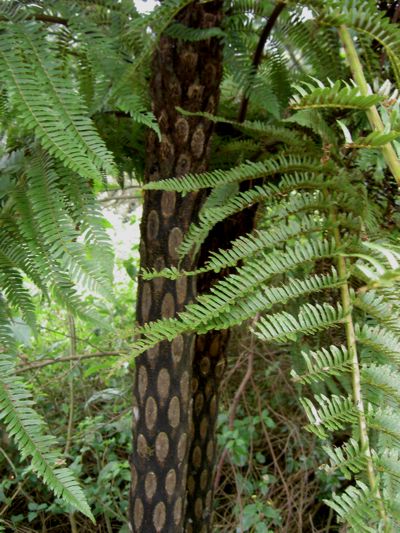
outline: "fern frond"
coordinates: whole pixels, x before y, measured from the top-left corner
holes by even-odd
[[[392,141],[396,139],[400,136],[400,132],[392,131],[387,133],[383,133],[375,131],[364,137],[360,137],[345,144],[345,147],[352,148],[379,148]]]
[[[329,398],[324,395],[316,395],[315,398],[317,405],[316,407],[308,398],[301,398],[300,401],[305,411],[310,422],[306,429],[316,434],[319,438],[324,439],[328,437],[328,431],[334,431],[341,430],[350,425],[355,424],[358,420],[358,412],[353,402],[352,398],[334,395]]]
[[[400,346],[400,337],[389,330],[382,326],[370,326],[367,324],[360,325],[356,323],[355,328],[357,340],[360,344],[378,354],[385,356],[390,361],[397,363],[399,362]]]
[[[370,290],[357,296],[354,301],[354,306],[362,311],[389,330],[396,334],[400,334],[400,318],[394,307],[389,299],[375,290]]]
[[[91,290],[109,295],[107,284],[95,265],[85,257],[85,250],[83,245],[77,241],[78,234],[72,222],[67,215],[65,207],[62,203],[57,186],[59,178],[55,172],[50,158],[39,152],[30,160],[30,167],[28,171],[28,185],[27,196],[31,204],[33,217],[28,223],[33,224],[37,233],[42,239],[52,257],[60,263],[62,269],[70,272],[74,279],[85,285]]]
[[[337,137],[333,129],[328,123],[317,109],[303,109],[298,111],[289,117],[285,119],[285,122],[292,122],[309,129],[321,137],[322,141],[326,144],[336,145]]]
[[[334,509],[340,518],[350,526],[355,533],[376,533],[378,510],[376,505],[374,496],[366,485],[362,481],[357,481],[355,486],[351,486],[346,489],[344,493],[340,494],[334,494],[331,500],[323,500],[326,504]]]
[[[393,485],[395,490],[396,490],[395,494],[397,494],[400,486],[400,458],[398,449],[386,449],[378,456],[374,457],[375,463],[378,471],[384,473],[383,480],[386,485]]]
[[[368,424],[370,428],[378,432],[381,436],[385,436],[391,441],[391,445],[386,447],[393,448],[393,441],[398,448],[400,441],[400,416],[397,409],[388,406],[376,409],[369,404],[369,410],[367,414]]]
[[[73,475],[70,469],[57,466],[58,457],[54,450],[54,439],[44,434],[44,424],[32,407],[33,403],[31,396],[21,381],[14,373],[14,362],[12,356],[2,353],[0,361],[0,419],[4,424],[8,433],[12,437],[20,451],[22,458],[30,457],[30,464],[32,469],[52,490],[56,495],[88,517],[94,522],[94,518],[87,503],[82,490]]]
[[[309,335],[329,328],[335,326],[343,321],[345,315],[339,303],[336,308],[328,304],[319,305],[305,304],[300,307],[299,313],[295,316],[287,312],[283,312],[261,318],[258,323],[254,332],[257,337],[267,342],[279,342],[292,341],[297,339],[298,335]]]
[[[392,401],[400,403],[400,373],[395,370],[393,366],[372,364],[370,365],[364,365],[362,369],[362,383],[370,388],[373,393],[382,392],[390,403],[394,403]]]
[[[219,186],[227,183],[231,183],[257,179],[270,176],[278,173],[285,174],[297,172],[302,172],[319,173],[323,170],[326,172],[326,168],[322,169],[320,161],[311,157],[287,156],[278,156],[269,158],[262,162],[247,162],[242,164],[227,171],[218,170],[197,174],[188,174],[182,177],[150,182],[144,186],[144,189],[151,190],[157,190],[174,191],[182,193],[187,193],[191,191],[206,188]]]
[[[207,261],[201,272],[213,271],[218,272],[225,268],[234,266],[240,261],[250,258],[267,249],[286,242],[293,238],[311,234],[322,230],[322,225],[316,220],[311,217],[304,217],[299,222],[292,220],[286,226],[278,225],[267,230],[259,230],[247,236],[239,238],[233,242],[230,249],[212,253],[211,257]],[[187,250],[186,246],[182,251],[182,256]],[[191,242],[187,239],[188,244]]]
[[[225,329],[241,323],[255,316],[260,313],[270,310],[273,306],[290,302],[318,292],[340,287],[343,281],[338,278],[337,273],[333,270],[331,274],[310,276],[304,279],[291,278],[284,284],[274,287],[266,287],[246,297],[242,298],[233,304],[229,306],[228,310],[218,315],[218,317],[212,319],[207,325],[207,329]]]
[[[375,9],[366,1],[357,4],[357,6],[349,5],[346,0],[341,0],[340,2],[336,2],[333,9],[324,10],[321,15],[322,22],[338,27],[343,24],[352,29],[367,36],[370,40],[375,40],[383,46],[390,60],[398,83],[400,79],[400,38],[396,26],[392,24],[384,15]]]
[[[299,94],[293,96],[289,103],[292,109],[340,108],[345,109],[352,109],[367,110],[372,106],[383,101],[383,97],[377,94],[363,95],[358,87],[353,87],[338,81],[327,86],[318,80],[314,79],[316,85],[304,81],[302,85],[294,85]]]
[[[359,443],[352,438],[340,447],[331,448],[330,446],[323,446],[324,451],[326,452],[330,459],[330,465],[323,465],[322,468],[327,472],[331,473],[338,469],[342,472],[346,479],[352,479],[353,476],[366,469],[366,458],[365,454],[360,447]]]
[[[300,245],[295,245],[286,252],[273,252],[269,254],[262,254],[260,258],[238,269],[237,272],[216,283],[210,290],[210,294],[199,296],[196,303],[188,305],[184,312],[178,314],[178,318],[154,322],[146,325],[136,331],[137,335],[142,335],[141,339],[135,343],[132,349],[132,354],[137,355],[164,339],[171,340],[182,333],[196,330],[200,333],[205,333],[214,327],[214,322],[224,313],[229,312],[233,304],[253,291],[257,287],[277,274],[282,274],[304,263],[326,257],[331,257],[340,252],[333,241],[313,241]],[[328,308],[319,306],[321,314],[333,321],[335,313],[338,322],[340,311],[328,306]],[[186,274],[172,268],[163,270],[163,274],[171,279],[175,279]],[[312,290],[313,280],[308,284],[309,279],[306,283],[297,285],[294,281],[293,290]],[[304,323],[307,313],[305,309],[301,319],[301,327],[308,327]],[[322,329],[329,326],[320,322],[319,325]],[[319,282],[315,280],[315,288],[319,289]],[[318,328],[318,324],[314,324],[312,328]],[[317,317],[314,313],[314,322]],[[282,298],[282,293],[278,296]],[[311,309],[309,313],[313,314]]]
[[[15,269],[0,252],[0,286],[10,305],[21,312],[24,319],[27,324],[32,327],[35,327],[36,318],[35,317],[35,307],[29,292],[25,286],[19,270]]]
[[[3,30],[0,36],[0,61],[2,65],[2,78],[7,87],[13,104],[18,112],[17,118],[24,128],[33,131],[44,147],[70,168],[85,177],[97,180],[103,171],[116,175],[116,170],[111,156],[89,118],[83,102],[69,79],[59,75],[62,69],[55,53],[51,51],[50,44],[44,38],[39,25],[33,22],[22,24],[2,23]],[[44,102],[43,93],[48,97]]]
[[[256,137],[259,139],[265,138],[268,143],[282,142],[289,145],[299,145],[300,143],[304,143],[304,138],[299,132],[291,130],[288,128],[258,120],[251,121],[247,120],[240,122],[232,120],[205,112],[189,112],[177,106],[177,110],[183,115],[188,116],[198,116],[206,118],[211,121],[217,123],[224,123],[233,125],[237,129]],[[311,139],[307,139],[308,142],[312,142]]]
[[[329,187],[333,188],[337,182],[336,179],[331,180],[321,176],[312,176],[307,173],[299,173],[295,172],[293,176],[283,176],[279,186],[271,185],[254,186],[250,190],[241,192],[227,201],[221,206],[209,205],[207,201],[199,213],[199,222],[191,224],[178,249],[178,253],[181,258],[188,254],[193,247],[198,248],[204,241],[210,231],[218,222],[255,204],[266,201],[271,204],[268,218],[271,222],[275,218],[282,218],[288,216],[289,210],[293,214],[299,211],[308,209],[311,211],[317,209],[319,197],[302,195],[290,197],[286,204],[279,202],[280,197],[298,189],[325,189]],[[321,208],[324,204],[321,196]],[[275,225],[278,220],[274,220]]]
[[[307,383],[309,384],[323,380],[329,376],[338,376],[345,372],[349,372],[351,368],[352,362],[351,356],[345,346],[335,346],[333,345],[328,348],[330,349],[322,348],[316,351],[312,351],[308,352],[302,351],[301,354],[305,362],[307,371],[299,375],[294,369],[291,372],[292,379],[296,382]]]
[[[121,91],[116,101],[116,108],[129,114],[134,121],[152,129],[157,133],[159,139],[161,139],[160,129],[157,121],[154,115],[147,107],[139,95],[133,94],[131,89],[129,88],[128,94],[123,94]]]

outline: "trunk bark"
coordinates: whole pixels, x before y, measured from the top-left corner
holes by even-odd
[[[226,351],[229,339],[229,330],[210,332],[206,335],[196,336],[192,383],[193,403],[193,415],[191,448],[189,454],[187,491],[188,489],[188,506],[185,518],[186,526],[185,530],[189,533],[207,533],[211,532],[215,461],[216,457],[216,424],[219,406],[220,384],[226,365]],[[210,233],[201,250],[199,263],[202,264],[213,251],[228,248],[232,241],[249,232],[254,228],[257,205],[227,219],[216,226]],[[260,35],[259,41],[253,57],[253,67],[256,72],[260,64],[265,45],[278,18],[287,3],[278,0]],[[228,272],[221,272],[217,274],[210,272],[198,278],[198,293],[208,292],[212,285]],[[237,121],[243,122],[246,117],[250,97],[243,96]],[[252,187],[252,182],[245,182],[241,184],[242,191]]]
[[[193,367],[192,389],[193,399],[193,417],[191,429],[191,445],[188,464],[187,497],[188,502],[185,520],[186,524],[185,529],[186,533],[206,533],[211,532],[212,519],[212,507],[214,488],[214,472],[216,460],[217,442],[216,425],[218,413],[220,392],[220,383],[225,371],[227,350],[229,338],[229,330],[211,332],[196,337]],[[237,214],[216,225],[203,245],[199,263],[202,264],[211,252],[228,247],[233,240],[253,230],[256,206]],[[210,272],[199,277],[197,288],[199,293],[208,292],[213,284],[226,275],[229,271],[224,271],[217,274]]]
[[[170,532],[182,532],[186,501],[187,459],[190,442],[191,396],[190,389],[195,335],[178,336],[172,343],[164,342],[137,358],[134,389],[133,451],[130,459],[132,478],[130,494],[129,517],[131,530],[137,533]],[[190,111],[216,112],[222,69],[221,44],[216,38],[190,43],[162,36],[153,60],[151,90],[154,110],[162,135],[161,143],[152,131],[147,140],[146,180],[157,180],[206,170],[213,126],[209,121],[198,117],[181,117],[176,110],[176,105]],[[196,192],[182,197],[170,192],[146,191],[141,227],[141,267],[160,269],[178,264],[176,249],[189,225],[196,217],[203,197]],[[196,293],[196,285],[185,278],[175,281],[158,278],[152,281],[139,281],[137,312],[137,321],[141,324],[164,317],[171,317],[193,299]],[[193,2],[177,15],[176,21],[194,28],[207,28],[219,25],[222,17],[222,0],[216,0],[208,3]],[[194,258],[187,258],[182,266],[186,269],[194,268]]]

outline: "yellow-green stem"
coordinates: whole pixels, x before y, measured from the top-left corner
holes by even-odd
[[[345,328],[347,346],[352,362],[352,384],[353,398],[358,411],[359,431],[359,437],[361,446],[366,458],[367,464],[367,472],[369,483],[371,490],[376,496],[378,504],[380,517],[386,525],[387,521],[384,505],[375,474],[369,441],[368,430],[366,421],[365,410],[362,394],[361,383],[360,364],[357,349],[357,343],[352,316],[352,307],[349,286],[346,281],[341,287],[341,301],[344,313],[346,318],[344,322]],[[343,256],[339,256],[337,262],[338,271],[340,278],[344,280],[348,278],[346,260]],[[337,246],[340,247],[340,234],[339,229],[335,226],[334,233]],[[389,531],[387,525],[385,531]]]
[[[343,25],[339,27],[339,34],[344,47],[347,59],[354,79],[360,90],[361,94],[366,95],[371,94],[365,77],[362,65],[359,58],[352,38],[349,31],[346,26]],[[386,143],[381,149],[386,162],[398,184],[400,187],[400,162],[394,149],[391,143]],[[374,131],[383,132],[384,130],[384,125],[378,112],[376,106],[373,106],[367,110],[367,114],[371,127]]]

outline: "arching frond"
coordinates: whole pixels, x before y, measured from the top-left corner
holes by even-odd
[[[340,447],[331,448],[328,446],[324,446],[324,449],[330,460],[330,465],[324,465],[324,469],[329,472],[339,469],[347,479],[351,479],[354,475],[365,470],[367,462],[365,454],[356,440],[352,438]]]
[[[329,376],[338,376],[345,372],[351,371],[352,358],[347,348],[343,345],[339,347],[331,345],[329,349],[323,348],[319,350],[308,353],[304,351],[301,352],[306,366],[306,371],[299,375],[294,369],[290,374],[295,382],[308,383],[318,382],[325,379]]]
[[[324,395],[318,395],[314,397],[318,405],[313,404],[307,397],[300,400],[311,423],[307,427],[308,430],[314,433],[321,438],[326,438],[328,435],[327,431],[335,431],[340,430],[349,425],[356,423],[358,416],[357,409],[354,405],[352,399],[348,397],[333,395],[330,398]]]
[[[2,31],[0,38],[0,61],[2,65],[2,79],[8,89],[8,94],[17,112],[17,118],[23,128],[34,132],[44,148],[57,157],[71,169],[87,178],[98,179],[102,172],[116,173],[112,158],[89,118],[82,100],[69,79],[59,75],[63,69],[56,55],[51,53],[51,45],[44,37],[39,25],[34,22],[21,24],[1,21]],[[45,93],[46,101],[42,100]]]
[[[194,175],[189,174],[183,177],[150,182],[143,187],[148,190],[159,190],[174,191],[184,193],[200,189],[219,186],[228,183],[238,182],[263,178],[279,173],[283,174],[299,172],[321,173],[322,169],[320,161],[308,157],[288,156],[278,156],[267,159],[262,162],[247,162],[240,165],[227,171],[218,170]]]
[[[342,495],[334,494],[331,500],[325,500],[325,503],[334,509],[342,520],[349,524],[355,532],[360,533],[364,531],[367,533],[372,533],[376,532],[378,511],[375,505],[373,504],[374,500],[370,490],[363,482],[357,481],[357,485],[348,487]],[[376,524],[372,527],[365,524]]]
[[[299,94],[293,96],[290,102],[290,106],[294,109],[306,109],[327,108],[358,109],[365,110],[378,103],[383,101],[383,97],[379,95],[375,94],[364,96],[358,87],[354,87],[344,84],[338,81],[327,86],[315,79],[316,84],[305,82],[301,85],[296,85],[295,87]]]

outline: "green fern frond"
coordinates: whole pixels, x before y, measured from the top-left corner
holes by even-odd
[[[111,240],[104,226],[104,220],[100,205],[90,185],[78,175],[56,164],[54,169],[59,177],[59,190],[63,197],[67,211],[78,228],[88,251],[88,255],[92,262],[98,265],[102,277],[105,283],[109,283],[112,279],[113,273],[114,255]]]
[[[292,122],[309,129],[321,137],[324,144],[330,144],[334,147],[337,141],[336,133],[317,109],[303,109],[283,120],[286,122]]]
[[[387,133],[383,133],[375,131],[364,137],[360,137],[345,144],[345,147],[352,148],[379,148],[392,141],[400,137],[400,132],[394,131]]]
[[[328,437],[328,431],[334,431],[341,430],[350,425],[355,424],[358,420],[358,412],[353,402],[352,398],[334,395],[333,394],[330,398],[324,395],[315,395],[317,406],[312,403],[308,398],[301,398],[300,401],[305,411],[310,422],[305,428],[315,434],[320,438],[324,439]]]
[[[286,217],[290,212],[294,214],[299,211],[308,209],[315,211],[318,207],[318,199],[322,200],[320,205],[323,209],[324,201],[322,197],[305,195],[289,197],[287,204],[278,201],[281,197],[299,189],[319,189],[334,188],[338,182],[336,178],[328,179],[323,176],[312,176],[307,173],[299,173],[295,172],[293,176],[283,176],[279,186],[269,184],[260,186],[253,186],[250,190],[241,192],[227,201],[221,206],[209,205],[207,201],[199,213],[199,222],[191,225],[178,248],[178,253],[181,259],[190,252],[194,246],[197,250],[204,241],[210,231],[218,222],[255,204],[265,201],[270,202],[269,220]],[[278,220],[274,220],[275,225]]]
[[[267,249],[286,242],[293,238],[308,235],[322,230],[322,226],[320,222],[310,217],[304,217],[299,222],[292,220],[286,226],[278,225],[267,230],[259,230],[245,237],[241,237],[233,242],[230,249],[212,253],[211,257],[207,261],[205,265],[201,270],[202,273],[212,270],[218,272],[225,268],[235,266],[238,262],[249,258]]]
[[[346,489],[344,493],[340,494],[334,494],[331,500],[323,500],[326,504],[334,509],[343,522],[347,523],[355,533],[376,533],[378,524],[378,510],[375,502],[375,498],[368,487],[362,481],[357,481],[355,486],[351,486]]]
[[[374,458],[377,470],[383,474],[383,480],[385,484],[389,485],[393,485],[393,487],[396,491],[396,496],[400,485],[400,455],[398,449],[385,449],[380,455]],[[393,493],[391,496],[393,497]]]
[[[200,333],[205,333],[214,327],[214,322],[224,313],[228,313],[234,304],[277,274],[282,274],[291,270],[306,262],[334,256],[340,252],[333,241],[311,241],[301,245],[297,244],[284,253],[278,251],[267,254],[262,254],[260,258],[238,269],[237,272],[216,283],[210,290],[210,294],[199,296],[196,303],[188,305],[184,312],[178,314],[177,320],[171,319],[147,324],[135,332],[143,337],[132,346],[132,355],[137,355],[150,348],[162,340],[170,340],[182,333],[196,330]],[[341,320],[339,307],[336,311],[333,307],[318,306],[315,310],[305,307],[303,314],[299,315],[300,327],[316,331],[328,327],[328,320],[333,325]],[[304,284],[294,281],[292,289],[311,291],[313,286],[313,280],[307,280]],[[172,279],[176,279],[185,274],[173,268],[163,270],[164,276]],[[315,323],[318,315],[324,316],[326,322]],[[320,281],[314,280],[315,284],[314,289],[319,290]],[[276,296],[282,297],[282,293],[277,290]],[[336,280],[334,282],[342,283]],[[307,327],[307,318],[309,323]]]
[[[394,332],[400,334],[400,319],[389,299],[375,290],[370,290],[360,294],[354,299],[354,306],[373,318],[388,329]]]
[[[17,117],[21,125],[28,130],[33,131],[45,149],[57,157],[70,168],[87,178],[98,179],[103,171],[116,175],[116,170],[111,156],[89,118],[82,100],[69,79],[59,75],[63,69],[55,53],[51,49],[50,43],[45,40],[39,25],[33,22],[21,24],[2,22],[3,30],[0,37],[0,61],[2,65],[2,78],[7,87],[12,102],[18,113]],[[46,101],[41,97],[46,94]]]
[[[366,457],[358,442],[351,437],[345,444],[340,447],[331,448],[330,446],[323,446],[323,448],[330,460],[330,465],[323,465],[322,467],[326,472],[331,473],[338,469],[342,472],[346,479],[352,479],[353,475],[366,470]]]
[[[187,193],[191,191],[206,188],[219,186],[224,184],[264,178],[279,173],[283,174],[299,172],[319,173],[323,170],[326,172],[326,168],[322,169],[320,161],[311,157],[287,156],[278,156],[269,158],[262,162],[253,162],[249,161],[227,171],[218,170],[197,174],[188,174],[182,177],[150,182],[143,187],[147,190],[157,190],[174,191],[182,193]]]
[[[234,266],[243,260],[248,259],[279,244],[285,243],[293,238],[308,235],[314,232],[319,232],[323,230],[323,226],[319,221],[314,218],[305,216],[298,222],[294,220],[289,221],[287,225],[278,225],[270,229],[262,230],[257,230],[253,233],[239,238],[233,241],[231,248],[227,250],[220,250],[211,254],[210,258],[206,261],[205,266],[190,273],[192,275],[212,271],[219,272],[226,268]],[[165,272],[168,276],[168,269],[160,271],[142,271],[143,279],[152,279],[155,277],[163,277]],[[190,240],[187,247],[178,249],[182,258],[187,251],[189,244],[192,245]]]
[[[299,313],[295,316],[287,312],[283,312],[261,318],[257,324],[254,332],[257,337],[267,342],[279,342],[292,341],[297,339],[299,335],[309,335],[335,326],[342,322],[345,316],[339,303],[336,308],[328,304],[319,305],[305,304],[300,307]]]
[[[302,85],[294,85],[299,94],[293,96],[289,103],[292,109],[340,108],[345,109],[353,109],[366,110],[375,105],[383,101],[383,97],[379,95],[375,94],[364,96],[358,87],[353,87],[338,81],[327,86],[318,80],[314,79],[316,85],[304,81]]]
[[[352,364],[352,360],[347,348],[343,345],[339,347],[332,345],[328,349],[324,348],[314,351],[307,352],[303,351],[301,353],[306,365],[306,371],[299,375],[294,369],[291,372],[292,379],[296,382],[311,384],[325,379],[329,376],[338,376],[345,372],[349,372]]]
[[[376,40],[385,50],[392,65],[395,76],[398,84],[400,79],[400,38],[396,26],[392,24],[384,15],[375,9],[366,1],[357,4],[357,6],[349,5],[346,0],[342,0],[339,2],[335,2],[333,10],[329,9],[323,11],[321,15],[322,22],[328,24],[338,27],[343,24],[352,29],[367,36],[371,40]]]
[[[400,416],[397,409],[387,406],[380,408],[374,408],[370,403],[367,415],[368,424],[370,428],[376,431],[381,435],[387,437],[391,443],[388,447],[386,441],[386,447],[394,448],[393,443],[394,442],[397,449],[400,442]]]
[[[4,424],[8,433],[14,440],[21,453],[22,458],[30,457],[30,464],[32,469],[52,490],[56,495],[88,517],[94,522],[94,518],[87,503],[83,492],[73,475],[71,470],[65,467],[56,466],[59,459],[54,449],[55,440],[44,434],[44,426],[43,422],[32,408],[33,402],[29,393],[19,378],[15,376],[13,357],[2,352],[0,363],[0,418]]]
[[[400,346],[400,338],[394,333],[382,326],[371,326],[367,324],[360,325],[356,323],[355,328],[357,340],[361,345],[372,351],[385,357],[390,361],[397,363],[399,362]]]
[[[36,323],[35,308],[30,293],[24,285],[24,282],[19,270],[15,269],[0,252],[0,287],[9,304],[20,311],[26,323],[30,326],[34,328]]]
[[[382,392],[390,403],[395,402],[400,403],[400,373],[396,371],[393,366],[372,364],[370,365],[364,365],[362,369],[362,384],[368,386],[373,393],[378,392]]]
[[[332,274],[311,276],[304,279],[291,278],[284,284],[274,287],[267,287],[239,300],[235,303],[229,306],[228,310],[218,315],[218,317],[212,319],[207,325],[207,329],[225,329],[244,322],[260,313],[266,312],[276,305],[288,303],[315,293],[338,287],[344,282],[338,278],[334,270]]]
[[[78,233],[68,216],[57,188],[59,178],[55,172],[50,158],[39,152],[29,161],[28,178],[28,188],[26,193],[31,205],[33,217],[28,223],[33,225],[38,235],[46,245],[49,254],[60,263],[62,269],[70,272],[72,277],[92,290],[109,295],[107,284],[95,265],[85,257],[85,250],[83,245],[77,241]]]
[[[116,102],[116,108],[129,114],[134,121],[150,128],[155,131],[161,140],[161,135],[158,123],[154,115],[147,107],[139,96],[134,94],[133,95],[131,90],[128,95],[120,94]]]
[[[240,122],[232,120],[219,116],[204,112],[189,112],[177,106],[177,110],[182,114],[186,116],[198,116],[206,118],[211,121],[217,123],[224,123],[233,125],[237,129],[249,134],[259,139],[261,138],[270,143],[282,142],[289,145],[298,145],[302,143],[304,149],[304,138],[299,132],[291,130],[289,128],[273,124],[259,120],[247,120]],[[307,142],[311,142],[311,139],[307,139]]]

